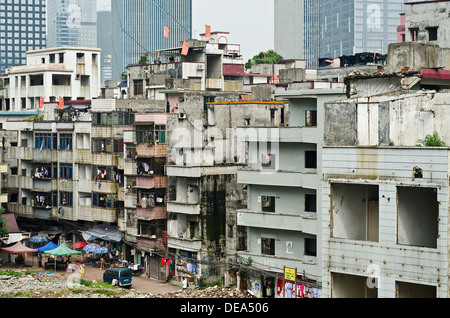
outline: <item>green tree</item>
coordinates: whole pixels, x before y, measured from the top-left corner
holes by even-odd
[[[246,69],[250,69],[253,65],[262,64],[278,64],[282,59],[283,61],[283,57],[273,50],[269,50],[266,52],[261,52],[253,57],[252,59],[249,59],[245,66]]]
[[[145,65],[149,63],[149,54],[146,54],[142,55],[139,61],[140,66],[141,65]]]
[[[418,146],[437,147],[447,147],[446,143],[442,140],[440,138],[438,134],[439,133],[435,131],[432,135],[426,135],[424,140],[418,140]]]
[[[125,72],[121,72],[123,73],[121,75],[122,81],[127,81],[128,77],[127,79],[127,72],[123,71]]]
[[[5,218],[1,217],[5,212],[6,214],[6,209],[4,207],[0,207],[0,237],[2,237],[6,236],[7,233],[8,235],[8,230],[5,226],[6,220]]]

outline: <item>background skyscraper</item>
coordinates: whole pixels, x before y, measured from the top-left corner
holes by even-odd
[[[366,52],[370,53],[374,52],[383,54],[387,54],[388,43],[397,42],[397,27],[400,22],[400,13],[404,12],[404,0],[381,0],[377,1],[363,0],[320,0],[320,49],[319,54],[321,58],[337,58],[341,56]]]
[[[101,83],[103,83],[107,80],[112,80],[112,50],[113,52],[112,43],[112,39],[113,35],[111,25],[111,11],[98,11],[97,20],[98,24],[97,31],[97,42],[98,48],[102,49],[101,56]]]
[[[121,75],[127,65],[138,63],[141,56],[148,52],[155,52],[156,50],[177,47],[180,45],[180,41],[188,39],[192,37],[192,0],[112,0],[111,2],[113,39],[112,37],[113,49],[113,80],[121,80]],[[164,37],[164,26],[168,27],[170,31],[169,39]]]
[[[275,50],[286,59],[305,59],[309,68],[318,68],[318,58],[327,58],[332,59],[347,55],[354,55],[358,53],[387,53],[388,44],[397,41],[397,27],[400,21],[400,15],[404,10],[404,0],[380,0],[376,1],[366,0],[275,0],[274,20],[275,26]]]
[[[47,0],[47,48],[70,46],[68,47],[97,47],[97,0]]]
[[[5,68],[26,64],[26,56],[25,51],[46,48],[46,9],[45,0],[25,1],[0,0],[0,74],[5,74]]]
[[[318,64],[318,58],[319,46],[318,39],[319,5],[318,0],[274,0],[274,12],[275,16],[274,23],[275,32],[274,43],[275,51],[286,59],[306,59],[308,68],[316,68]]]

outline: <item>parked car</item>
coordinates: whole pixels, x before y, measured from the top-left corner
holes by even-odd
[[[106,283],[116,286],[116,285],[120,287],[130,288],[132,284],[132,274],[131,270],[127,269],[119,268],[110,268],[105,271],[103,275],[103,281]]]

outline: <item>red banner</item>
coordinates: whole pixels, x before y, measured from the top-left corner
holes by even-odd
[[[169,28],[165,26],[164,29],[164,36],[165,38],[169,38]]]
[[[62,110],[63,108],[64,110],[64,99],[61,97],[59,97],[58,109]]]
[[[44,104],[44,98],[42,97],[40,97],[40,108],[43,108]]]
[[[205,34],[206,38],[210,38],[211,36],[211,26],[209,25],[205,25]]]
[[[190,47],[188,43],[185,40],[184,42],[182,52],[181,54],[186,56],[188,54],[189,48]]]

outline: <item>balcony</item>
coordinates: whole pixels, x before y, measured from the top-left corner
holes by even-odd
[[[89,149],[77,149],[75,152],[75,162],[81,164],[91,164],[92,162],[92,157],[91,150]]]
[[[314,214],[306,214],[298,215],[282,213],[274,213],[250,211],[250,210],[245,209],[237,211],[237,225],[240,226],[264,228],[278,230],[283,230],[296,231],[310,234],[317,235],[318,223]]]
[[[53,85],[52,88],[52,95],[50,96],[57,96],[59,99],[59,96],[72,96],[72,90],[71,92],[72,86],[70,85]]]
[[[311,189],[318,189],[321,185],[316,171],[306,172],[276,171],[277,170],[272,171],[268,170],[264,171],[245,169],[238,170],[238,183],[244,184],[265,185],[279,186],[298,187],[306,188]]]
[[[137,246],[148,250],[166,250],[166,244],[164,239],[162,238],[158,238],[148,237],[140,235],[137,239]]]
[[[144,208],[137,206],[136,213],[136,217],[139,218],[149,219],[162,220],[166,220],[167,218],[167,208],[165,207],[153,207],[152,209],[146,208]]]
[[[187,203],[181,202],[171,201],[167,203],[167,210],[170,212],[186,214],[191,215],[200,215],[201,211],[200,204],[196,203]]]
[[[138,144],[136,147],[136,151],[138,159],[139,158],[163,158],[167,157],[167,145],[163,144],[156,145],[148,144]]]
[[[136,178],[136,184],[135,188],[141,188],[145,189],[152,188],[163,189],[168,187],[168,177],[166,176],[158,176],[150,177],[152,178],[139,176],[137,177]]]
[[[39,162],[47,162],[45,163],[53,162],[57,162],[58,160],[58,152],[57,150],[45,149],[34,149],[34,161]]]
[[[34,208],[28,205],[23,205],[18,203],[12,202],[13,203],[8,203],[7,206],[8,212],[13,213],[17,216],[19,217],[30,218],[34,218]]]
[[[218,78],[207,78],[206,81],[206,87],[207,89],[216,90],[221,90],[222,88],[222,79]]]
[[[101,180],[103,181],[91,181],[91,186],[92,192],[98,192],[108,194],[115,194],[117,193],[118,183],[114,181],[105,181]]]
[[[175,166],[168,166],[167,169],[167,175],[173,177],[184,177],[195,178],[199,178],[201,177],[202,169],[201,167],[195,167]]]

